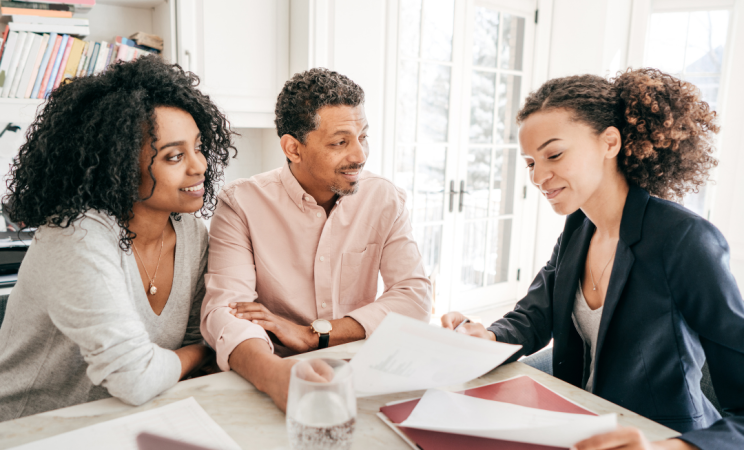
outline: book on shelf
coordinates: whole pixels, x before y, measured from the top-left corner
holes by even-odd
[[[65,26],[82,26],[89,27],[89,19],[81,18],[71,18],[49,17],[41,16],[33,14],[12,14],[10,15],[3,15],[0,19],[0,24],[6,24],[10,22],[32,24],[40,24],[56,26],[56,25]]]
[[[72,18],[76,6],[68,4],[53,4],[38,2],[0,0],[0,14],[3,16],[29,16],[38,17],[61,18]]]
[[[115,45],[116,44],[113,43],[109,44],[108,54],[106,59],[104,63],[104,69],[110,65],[114,60],[116,51],[115,50]]]
[[[164,43],[161,37],[143,32],[140,31],[131,35],[129,39],[133,40],[138,45],[151,48],[160,51],[162,51],[164,47]]]
[[[72,18],[72,12],[68,11],[44,10],[25,9],[15,8],[0,6],[0,14],[4,16],[19,15],[28,15],[36,17],[65,18]]]
[[[13,0],[0,0],[0,6],[2,7],[15,8],[27,10],[50,11],[56,11],[75,12],[75,6],[71,4],[66,4],[62,3],[58,4],[35,1]]]
[[[92,70],[92,74],[97,74],[103,71],[103,69],[105,66],[105,61],[108,57],[109,45],[107,41],[101,41],[97,57]]]
[[[8,22],[7,27],[12,31],[26,31],[39,33],[50,32],[62,33],[71,35],[82,36],[86,36],[90,34],[90,30],[89,26],[69,25],[55,25],[36,23]]]
[[[6,70],[4,79],[2,93],[0,94],[4,99],[8,96],[15,72],[17,69],[18,65],[26,40],[28,33],[26,32],[19,32],[12,52],[12,58],[9,53],[9,64]]]
[[[8,34],[7,33],[7,37],[2,54],[2,58],[0,61],[0,86],[3,86],[6,79],[12,57],[14,53],[15,48],[18,37],[18,32],[13,31]]]
[[[150,53],[159,54],[161,53],[162,48],[160,49],[149,47],[145,45],[141,45],[132,39],[120,36],[116,36],[115,40],[118,44],[122,44],[126,46],[132,47],[136,49],[145,51]]]
[[[64,53],[60,52],[62,56],[61,60],[56,72],[51,78],[55,81],[50,84],[49,92],[54,88],[58,87],[60,83],[69,58],[73,43],[75,38],[69,36],[65,48]]]
[[[27,33],[24,45],[19,58],[17,66],[12,75],[12,78],[7,81],[10,85],[7,97],[12,97],[13,99],[20,85],[21,79],[31,53],[31,50],[35,42],[40,42],[41,36],[33,33]]]
[[[49,40],[49,34],[37,35],[38,39],[38,45],[34,44],[30,54],[34,56],[34,60],[33,64],[27,64],[22,76],[19,89],[23,89],[18,91],[17,90],[16,98],[29,98],[35,82],[35,75],[38,71]]]
[[[79,57],[77,66],[71,71],[66,70],[65,74],[65,78],[69,78],[71,79],[77,77],[85,63],[86,57],[90,43],[91,42],[81,41],[82,47]]]
[[[31,92],[30,96],[25,98],[37,98],[47,65],[49,60],[50,60],[52,51],[54,46],[57,41],[58,35],[55,33],[50,33],[42,60],[39,67],[36,72],[35,82]],[[2,64],[1,60],[0,64]]]
[[[70,52],[67,59],[63,65],[65,70],[61,70],[58,76],[58,80],[55,84],[55,87],[59,86],[60,82],[64,79],[74,78],[85,44],[83,40],[73,38],[70,47]]]
[[[16,3],[28,3],[40,5],[48,5],[49,7],[70,6],[74,7],[77,11],[82,12],[86,12],[96,5],[96,0],[16,0]]]
[[[82,75],[91,75],[96,66],[96,61],[98,61],[98,54],[101,50],[101,43],[97,41],[93,47],[93,52],[90,57],[87,68],[85,69],[85,73]]]
[[[44,99],[51,90],[53,85],[60,62],[69,39],[69,35],[58,35],[58,43],[55,44],[52,57],[49,62],[38,96],[39,99]]]

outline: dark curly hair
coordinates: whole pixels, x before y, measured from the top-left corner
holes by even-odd
[[[314,68],[295,75],[285,83],[278,97],[275,112],[276,116],[275,123],[279,137],[288,134],[304,144],[308,133],[317,129],[319,122],[318,110],[325,106],[344,105],[355,107],[364,102],[364,92],[362,88],[347,77],[329,69],[321,68]]]
[[[696,192],[708,179],[709,171],[719,163],[714,157],[713,135],[719,131],[715,113],[701,98],[700,92],[694,85],[655,69],[646,68],[624,72],[610,80],[594,75],[572,76],[550,80],[529,95],[517,116],[517,122],[521,123],[529,116],[539,111],[562,109],[570,110],[575,120],[585,123],[599,133],[614,125],[622,135],[622,149],[618,156],[618,166],[628,181],[645,189],[652,195],[669,200],[679,200],[688,192]]]
[[[8,193],[3,199],[11,219],[28,227],[46,225],[67,228],[90,209],[113,215],[121,229],[120,248],[127,251],[136,235],[128,228],[135,202],[141,201],[138,190],[141,178],[139,156],[148,137],[154,153],[148,170],[153,181],[153,193],[157,182],[151,172],[152,162],[157,154],[155,107],[166,106],[182,109],[192,116],[201,134],[202,149],[207,161],[204,185],[204,205],[196,215],[209,217],[216,206],[218,185],[230,157],[230,149],[236,151],[227,119],[209,98],[195,87],[200,83],[197,76],[153,55],[130,62],[121,62],[111,66],[103,74],[78,78],[63,84],[53,91],[27,132],[26,141],[13,161],[8,182]]]

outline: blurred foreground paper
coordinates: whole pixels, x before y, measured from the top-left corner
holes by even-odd
[[[193,397],[191,397],[168,405],[119,418],[16,447],[16,450],[54,449],[59,450],[97,449],[118,450],[138,450],[137,437],[142,431],[176,440],[219,450],[240,450],[240,446],[209,416]]]
[[[580,441],[595,435],[615,430],[617,426],[617,419],[615,414],[595,416],[548,411],[495,401],[482,399],[440,390],[428,390],[407,419],[398,426],[405,427],[503,440],[567,448]]]
[[[354,385],[357,396],[367,396],[426,389],[463,383],[483,375],[496,367],[522,347],[468,336],[432,325],[394,313],[389,313],[372,335],[364,344],[351,361],[354,372]]]

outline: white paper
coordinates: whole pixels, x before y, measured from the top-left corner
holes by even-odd
[[[147,432],[164,437],[217,450],[240,450],[240,446],[209,416],[193,397],[161,407],[105,422],[16,447],[17,450],[40,450],[44,449],[67,450],[92,449],[123,450],[138,450],[136,439],[140,433]]]
[[[595,416],[548,411],[495,401],[487,400],[439,390],[428,390],[407,419],[398,426],[405,427],[534,444],[567,448],[591,436],[612,431],[617,428],[617,419],[615,414]]]
[[[483,375],[496,367],[522,347],[468,336],[435,326],[395,313],[389,313],[380,325],[351,360],[354,373],[354,389],[359,397],[417,390],[463,383]]]

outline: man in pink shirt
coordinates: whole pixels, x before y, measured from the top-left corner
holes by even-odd
[[[285,406],[290,368],[296,361],[279,357],[367,338],[390,311],[427,321],[431,312],[431,288],[413,235],[403,191],[386,179],[362,170],[369,152],[363,90],[347,77],[325,69],[311,69],[288,80],[278,98],[275,121],[287,162],[282,168],[228,184],[219,195],[219,202],[210,226],[209,264],[201,327],[203,336],[216,351],[221,370],[233,369],[269,395],[282,410]],[[377,298],[378,273],[382,275],[385,291]]]

